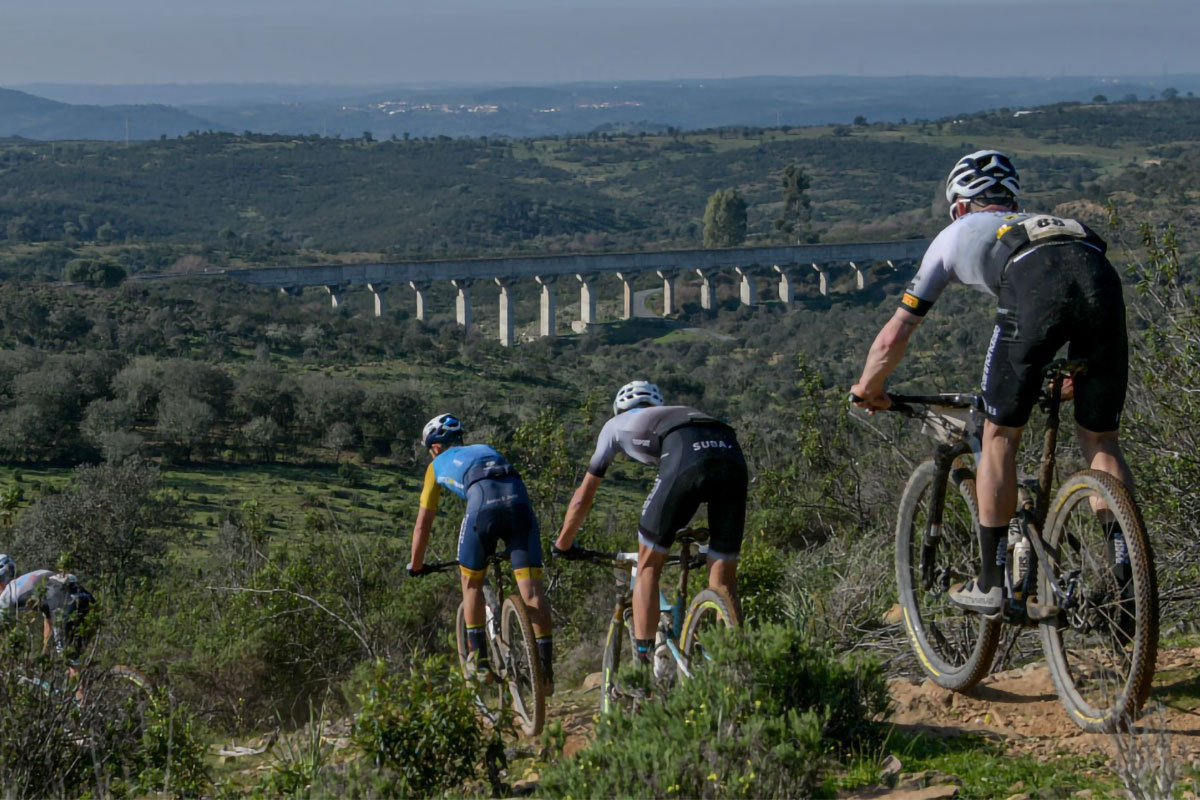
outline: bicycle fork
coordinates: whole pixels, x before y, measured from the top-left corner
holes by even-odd
[[[945,479],[935,480],[931,488],[928,517],[925,530],[923,535],[919,565],[922,589],[927,592],[934,591],[935,583],[938,577],[935,573],[936,555],[941,536],[946,495],[950,473],[954,460],[961,454],[961,447],[938,444],[935,448],[934,458],[939,475],[945,476]],[[939,587],[943,590],[948,587]]]

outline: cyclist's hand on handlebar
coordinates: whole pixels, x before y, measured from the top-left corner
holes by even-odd
[[[870,414],[878,410],[885,410],[892,405],[891,399],[887,394],[882,392],[876,395],[870,395],[861,384],[856,384],[850,389],[849,401],[857,407],[866,409]]]
[[[586,557],[578,546],[573,544],[571,547],[565,550],[559,548],[556,543],[551,543],[551,552],[554,557],[569,561],[580,560]]]
[[[410,561],[407,566],[407,572],[410,577],[420,577],[425,574],[427,574],[424,569],[424,566],[414,569],[412,564]]]
[[[1074,377],[1071,375],[1066,375],[1062,377],[1061,394],[1061,400],[1066,401],[1073,400],[1075,389]]]

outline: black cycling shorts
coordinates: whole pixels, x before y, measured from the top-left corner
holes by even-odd
[[[676,429],[663,439],[659,472],[652,489],[644,504],[639,524],[640,540],[654,549],[663,553],[670,548],[677,532],[688,524],[702,501],[707,504],[710,535],[709,552],[714,557],[735,558],[740,551],[743,537],[748,478],[745,460],[732,429],[726,426],[695,425]]]
[[[50,620],[56,647],[61,652],[66,648],[76,652],[82,647],[84,640],[81,634],[83,622],[87,615],[94,600],[92,595],[79,584],[66,585],[49,578],[46,582],[46,592],[39,605],[39,609],[46,619]]]
[[[984,366],[983,391],[987,417],[997,425],[1016,427],[1026,425],[1042,384],[1042,370],[1065,344],[1069,344],[1067,358],[1087,361],[1087,372],[1075,380],[1075,419],[1083,428],[1095,432],[1110,432],[1118,429],[1126,393],[1128,374],[1128,351],[1125,308],[1120,277],[1102,253],[1089,245],[1075,242],[1060,244],[1047,244],[1019,254],[1009,262],[1001,279],[995,327]]]
[[[496,552],[498,541],[503,539],[514,570],[519,578],[540,578],[542,565],[541,543],[537,519],[523,482],[515,473],[498,479],[485,478],[472,483],[467,490],[467,507],[460,530],[458,556],[461,571],[469,575],[482,575],[486,568],[487,558]]]

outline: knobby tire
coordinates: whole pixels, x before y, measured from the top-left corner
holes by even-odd
[[[507,685],[511,694],[512,706],[524,735],[532,737],[541,733],[545,716],[545,689],[533,626],[526,607],[520,595],[512,594],[504,602],[501,613],[501,631],[502,647],[507,648]]]
[[[710,587],[702,590],[693,598],[685,619],[681,638],[683,653],[690,670],[701,666],[704,659],[704,651],[699,639],[703,633],[716,627],[734,628],[741,625],[741,620],[732,597],[724,587]]]

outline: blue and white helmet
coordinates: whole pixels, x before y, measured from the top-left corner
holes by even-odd
[[[613,414],[615,415],[633,408],[646,405],[659,406],[664,405],[664,398],[659,388],[654,384],[647,381],[635,380],[625,385],[619,389],[613,403]]]
[[[6,584],[12,581],[16,576],[17,572],[15,562],[6,554],[0,554],[0,581]]]
[[[994,150],[980,150],[964,156],[955,164],[946,181],[945,194],[947,201],[953,205],[959,199],[971,199],[981,195],[998,194],[992,190],[997,187],[1014,198],[1020,194],[1019,176],[1009,157],[1004,153]]]
[[[463,428],[461,422],[454,416],[450,414],[440,414],[432,419],[425,425],[422,435],[422,443],[427,448],[436,443],[444,443],[456,440],[460,440],[463,434]]]

